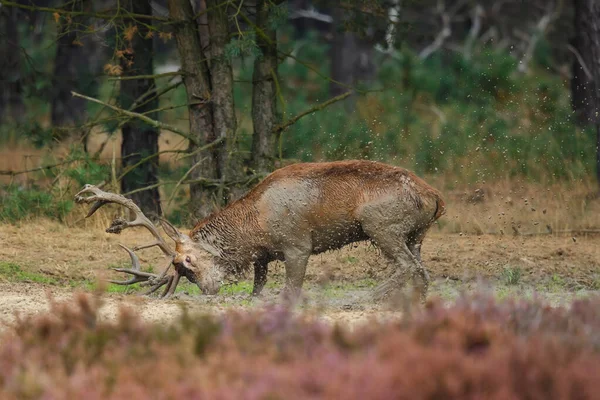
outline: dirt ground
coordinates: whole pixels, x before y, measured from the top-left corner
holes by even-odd
[[[600,286],[600,248],[598,235],[551,235],[529,236],[497,235],[469,235],[432,232],[423,243],[422,258],[433,280],[429,295],[451,301],[461,293],[476,290],[489,290],[499,297],[540,295],[553,304],[561,304],[575,297],[593,295]],[[18,225],[0,225],[0,320],[3,325],[14,320],[16,314],[28,314],[47,310],[51,300],[68,301],[76,291],[92,291],[97,282],[118,275],[109,268],[128,265],[128,257],[117,243],[133,246],[150,239],[144,231],[127,231],[119,235],[109,235],[97,227],[68,227],[60,223],[42,221]],[[397,318],[402,313],[372,302],[370,295],[374,286],[390,272],[374,247],[365,243],[310,258],[305,285],[305,301],[297,308],[329,321],[354,323],[373,318]],[[253,299],[248,293],[252,286],[249,280],[233,283],[217,296],[203,296],[190,284],[183,283],[173,299],[163,300],[139,296],[134,290],[128,293],[112,284],[104,295],[103,318],[115,318],[121,305],[135,308],[145,320],[164,322],[176,318],[184,307],[197,312],[222,312],[229,309],[244,309],[278,301],[283,279],[282,264],[271,264],[268,284],[261,298]],[[166,261],[156,249],[148,249],[141,253],[141,262],[155,271],[161,271]]]

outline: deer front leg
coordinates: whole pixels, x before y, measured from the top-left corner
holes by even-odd
[[[268,265],[267,260],[258,260],[254,262],[254,281],[252,295],[257,297],[261,292],[266,284],[268,271]]]
[[[298,299],[299,295],[300,295],[306,270],[308,259],[311,253],[311,248],[308,246],[304,246],[300,247],[291,247],[285,250],[284,251],[286,276],[285,293],[285,297],[292,302]]]

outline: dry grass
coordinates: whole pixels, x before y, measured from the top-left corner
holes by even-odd
[[[594,180],[554,183],[533,183],[518,179],[500,178],[493,182],[468,184],[457,182],[452,176],[426,176],[425,179],[441,190],[447,203],[447,214],[438,226],[441,232],[472,234],[491,233],[512,235],[515,227],[520,233],[546,233],[549,225],[553,231],[591,229],[600,229],[600,200],[597,195],[597,184]],[[0,170],[19,171],[49,164],[67,154],[72,143],[64,143],[53,149],[36,149],[21,143],[4,145],[0,150]],[[110,138],[98,129],[89,137],[89,149],[93,154],[104,145],[100,155],[102,160],[109,162],[120,153],[121,135],[118,131]],[[170,132],[163,131],[160,136],[159,150],[184,150],[187,146],[187,141]],[[160,156],[160,164],[174,166],[180,163],[178,154],[168,153]],[[76,207],[72,215],[66,219],[70,226],[79,221],[84,215],[83,211]],[[17,183],[26,183],[33,177],[30,173],[16,176],[13,181]],[[7,183],[12,179],[7,176],[0,176],[0,183]],[[42,184],[38,174],[36,183]],[[103,219],[100,225],[106,225]]]
[[[70,148],[76,141],[65,141],[59,145],[52,148],[37,149],[25,143],[10,143],[3,145],[0,149],[0,171],[22,171],[48,165],[61,159],[67,155]],[[100,158],[108,163],[115,157],[119,157],[122,138],[120,130],[110,136],[96,128],[90,135],[88,143],[90,153],[95,154],[101,147]],[[159,151],[184,150],[188,147],[187,140],[169,131],[162,131],[159,138]],[[159,156],[159,163],[167,165],[178,165],[178,155],[174,153],[167,153]],[[20,184],[27,183],[32,176],[27,174],[15,176],[13,182]],[[11,177],[0,175],[0,183],[11,183]]]
[[[576,230],[600,230],[600,200],[597,196],[597,184],[593,181],[544,185],[513,180],[507,180],[492,183],[465,185],[450,189],[448,184],[439,183],[447,203],[447,214],[440,223],[442,231],[454,233],[475,234],[487,233],[513,235],[515,227],[519,233],[527,234],[548,232],[548,225],[553,231]]]
[[[426,239],[423,246],[423,259],[433,278],[450,278],[470,281],[478,276],[496,279],[501,277],[505,268],[520,268],[523,272],[523,280],[532,283],[544,281],[556,275],[585,287],[592,288],[600,282],[600,248],[597,244],[597,237],[578,236],[575,242],[571,236],[550,235],[529,237],[515,237],[511,235],[463,235],[438,232],[434,230]],[[103,231],[108,225],[107,213],[103,218],[93,218],[69,227],[63,224],[43,220],[17,225],[0,225],[0,259],[6,262],[13,262],[30,271],[74,279],[91,279],[111,273],[108,266],[127,265],[129,260],[126,254],[117,244],[122,243],[131,246],[151,241],[150,235],[142,229],[133,231],[128,230],[119,235],[108,234]],[[341,250],[310,257],[306,281],[317,282],[325,278],[337,282],[354,282],[366,279],[382,279],[389,271],[374,247],[366,244],[361,244],[355,247],[350,246]],[[142,265],[151,265],[156,269],[163,269],[165,259],[157,249],[149,249],[141,252]],[[279,281],[283,280],[283,267],[278,264],[270,268],[269,279]]]

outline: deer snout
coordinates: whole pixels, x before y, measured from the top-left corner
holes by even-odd
[[[219,282],[213,280],[207,279],[202,280],[204,281],[198,281],[196,282],[201,291],[206,295],[215,295],[219,293],[220,287],[221,286]]]

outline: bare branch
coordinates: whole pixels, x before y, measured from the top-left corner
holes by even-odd
[[[171,71],[173,72],[168,72],[157,74],[145,75],[125,76],[121,76],[111,77],[107,79],[110,81],[122,81],[126,80],[147,79],[155,79],[159,78],[175,76],[179,76],[183,75],[183,72],[179,71]]]
[[[76,97],[79,97],[92,102],[103,105],[107,107],[116,112],[126,116],[136,118],[141,120],[157,128],[167,130],[177,134],[187,139],[193,143],[198,145],[197,139],[185,132],[173,126],[150,118],[142,114],[131,111],[125,110],[97,99],[80,94],[72,91],[71,94]]]
[[[64,161],[55,164],[44,166],[18,171],[4,170],[0,170],[0,175],[17,176],[17,175],[26,174],[26,173],[39,171],[48,170],[59,167],[59,166],[71,164],[75,162],[81,161],[85,161],[85,159],[76,159]]]
[[[295,123],[302,118],[317,111],[319,111],[329,106],[346,98],[353,93],[349,91],[342,94],[332,98],[318,105],[314,106],[279,125],[274,128],[274,133],[278,134],[287,128]]]
[[[593,81],[593,76],[589,68],[585,62],[582,56],[577,50],[576,48],[569,44],[567,44],[567,49],[573,53],[577,59],[578,62],[581,67],[589,80]]]
[[[423,60],[427,59],[430,55],[439,50],[443,45],[447,38],[451,36],[451,31],[450,24],[451,18],[449,13],[445,11],[445,5],[443,1],[439,1],[438,4],[438,8],[442,21],[442,28],[432,43],[424,48],[419,54],[419,58]]]
[[[547,13],[541,17],[537,24],[534,32],[531,36],[527,44],[527,46],[522,58],[518,66],[518,72],[526,72],[535,50],[540,39],[544,37],[550,25],[559,15],[561,11],[562,2],[559,2],[558,7],[554,8],[550,7]]]

